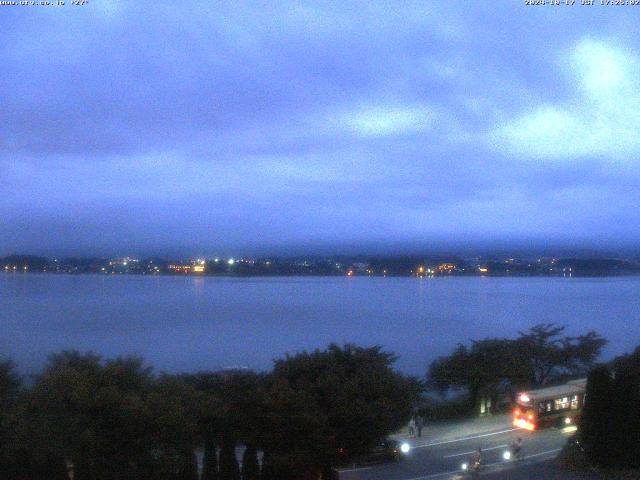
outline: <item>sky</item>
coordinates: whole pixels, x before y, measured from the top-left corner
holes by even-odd
[[[0,254],[27,253],[50,255],[209,254],[418,249],[499,243],[615,247],[640,241],[640,57],[639,6],[526,6],[520,1],[472,2],[235,2],[118,1],[93,0],[81,7],[67,1],[65,6],[0,6]]]

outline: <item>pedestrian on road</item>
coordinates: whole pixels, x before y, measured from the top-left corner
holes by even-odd
[[[419,415],[415,419],[417,431],[417,436],[420,437],[422,436],[422,431],[424,427],[424,419]]]
[[[521,437],[518,437],[516,441],[512,444],[511,449],[512,453],[515,458],[516,459],[520,459],[522,456],[522,446],[523,442]]]
[[[483,460],[482,455],[482,449],[478,448],[471,457],[470,459],[470,463],[469,467],[472,473],[472,474],[477,475],[479,472],[481,468]]]
[[[416,422],[414,418],[415,417],[412,417],[409,422],[408,426],[409,434],[410,437],[415,437],[416,431]]]

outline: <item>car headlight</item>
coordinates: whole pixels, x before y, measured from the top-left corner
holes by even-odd
[[[511,452],[508,450],[504,452],[503,455],[504,460],[510,460],[511,456]]]
[[[405,442],[403,442],[400,447],[401,452],[405,454],[409,453],[410,449],[410,447],[409,443]]]

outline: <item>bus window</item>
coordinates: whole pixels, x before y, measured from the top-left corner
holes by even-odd
[[[540,415],[548,414],[552,412],[553,408],[553,404],[551,400],[547,400],[547,401],[540,402],[538,405],[538,411]]]
[[[569,397],[564,397],[556,399],[555,398],[554,405],[554,410],[557,410],[556,411],[569,409]]]
[[[571,398],[571,404],[570,408],[573,410],[575,410],[579,408],[579,399],[578,395],[573,395]]]

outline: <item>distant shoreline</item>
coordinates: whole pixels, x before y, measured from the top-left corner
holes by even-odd
[[[123,276],[134,277],[158,277],[181,278],[397,278],[420,279],[461,278],[564,278],[568,279],[575,278],[605,278],[640,277],[640,272],[631,272],[589,273],[567,275],[557,274],[477,274],[473,273],[423,276],[395,274],[379,275],[374,274],[368,275],[318,274],[313,273],[303,274],[299,273],[291,274],[236,274],[230,273],[226,274],[172,273],[143,273],[121,272],[117,273],[87,272],[18,271],[7,271],[1,270],[0,274],[8,276],[22,276],[41,275],[119,277]]]
[[[123,275],[147,275],[235,277],[290,277],[294,276],[349,277],[418,277],[422,278],[445,277],[597,277],[640,275],[640,261],[634,258],[578,257],[515,257],[501,256],[479,257],[439,256],[363,256],[253,257],[225,257],[178,259],[129,257],[109,258],[86,257],[74,258],[50,258],[28,255],[12,255],[0,259],[0,271],[7,273],[49,273]]]

